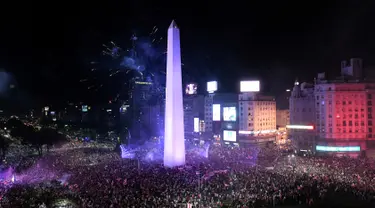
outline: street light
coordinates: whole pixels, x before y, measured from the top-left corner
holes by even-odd
[[[201,184],[200,179],[201,181],[200,175],[200,171],[196,171],[196,175],[198,176],[198,192],[200,192],[200,182]]]

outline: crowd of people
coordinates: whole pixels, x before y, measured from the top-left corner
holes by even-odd
[[[128,207],[132,208],[195,207],[264,207],[286,205],[301,205],[322,207],[330,202],[329,207],[333,207],[332,202],[355,203],[359,206],[374,207],[375,176],[374,167],[374,161],[348,158],[320,157],[301,157],[285,155],[275,146],[238,148],[210,145],[208,158],[203,157],[195,151],[187,151],[187,166],[172,168],[164,168],[160,161],[153,162],[134,159],[122,159],[119,154],[99,145],[87,145],[83,147],[77,143],[74,147],[52,152],[42,158],[26,158],[20,162],[15,182],[11,183],[4,181],[0,187],[0,207],[50,207],[57,203],[68,204],[72,207]],[[145,147],[144,154],[148,151]]]

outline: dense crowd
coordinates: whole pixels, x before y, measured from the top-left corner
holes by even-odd
[[[74,148],[68,148],[64,151],[55,151],[37,160],[33,158],[26,158],[19,163],[19,172],[15,183],[3,182],[0,191],[0,207],[50,207],[55,203],[71,203],[78,207],[130,207],[139,208],[188,207],[189,203],[193,207],[263,207],[283,205],[292,205],[323,206],[327,201],[334,202],[356,203],[357,206],[373,207],[375,179],[374,161],[347,158],[319,157],[296,157],[289,155],[285,155],[276,147],[252,147],[246,148],[211,146],[209,150],[209,158],[205,158],[193,151],[187,152],[187,166],[175,168],[165,168],[157,161],[153,162],[130,159],[121,159],[119,155],[108,149],[94,145],[85,146],[75,145]]]

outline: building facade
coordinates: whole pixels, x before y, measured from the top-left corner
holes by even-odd
[[[290,121],[289,114],[289,110],[276,110],[276,125],[278,128],[281,127],[286,127],[286,125],[289,125],[289,119]]]
[[[313,84],[303,83],[300,85],[298,81],[296,81],[293,88],[290,99],[289,108],[289,113],[290,123],[288,127],[288,134],[292,141],[293,146],[297,149],[304,150],[308,150],[312,151],[314,149],[316,141],[316,135],[314,127],[316,120],[314,89]]]
[[[184,124],[185,138],[190,138],[195,136],[195,134],[200,132],[201,131],[196,132],[194,127],[195,123],[193,122],[198,121],[198,127],[200,123],[200,122],[205,120],[205,115],[204,117],[205,111],[205,99],[203,95],[191,94],[193,95],[185,95],[184,98]]]
[[[200,124],[205,127],[205,133],[206,137],[214,137],[219,141],[223,141],[224,131],[226,135],[231,135],[233,141],[228,142],[236,142],[237,133],[238,129],[238,95],[234,93],[212,93],[205,96],[204,103],[204,124]]]
[[[351,59],[349,64],[344,60],[341,65],[341,76],[331,80],[327,79],[324,74],[319,74],[314,86],[306,89],[306,86],[295,86],[290,99],[290,124],[289,126],[290,134],[298,149],[307,149],[318,153],[329,152],[341,155],[358,156],[366,151],[370,146],[374,146],[375,136],[373,127],[374,121],[374,111],[375,83],[367,82],[362,76],[362,59]]]
[[[159,136],[163,118],[163,111],[164,105],[156,99],[154,99],[153,84],[152,82],[138,81],[134,81],[132,84],[132,89],[131,89],[129,110],[131,122],[130,123],[130,133],[133,141],[142,140],[148,139],[155,136]]]
[[[216,94],[209,94],[205,96],[204,101],[204,122],[205,132],[213,132],[213,99],[215,95]]]
[[[366,149],[366,140],[375,140],[374,129],[373,131],[374,115],[374,110],[373,106],[375,94],[375,83],[354,83],[346,82],[344,83],[318,83],[315,88],[316,114],[316,129],[319,139],[319,143],[325,144],[323,143],[335,144],[343,146],[360,146],[362,150]]]
[[[274,97],[261,95],[258,93],[240,93],[238,97],[239,107],[239,142],[251,142],[255,143],[273,141],[275,140],[276,126],[276,102]]]

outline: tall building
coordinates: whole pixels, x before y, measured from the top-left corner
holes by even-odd
[[[281,127],[285,128],[289,123],[290,118],[289,117],[289,110],[276,110],[276,125],[277,127]]]
[[[361,59],[351,59],[349,64],[344,60],[341,65],[341,76],[331,80],[327,79],[324,74],[319,74],[315,82],[315,86],[309,90],[308,98],[304,103],[300,103],[298,98],[303,94],[302,88],[295,87],[290,100],[290,113],[291,123],[289,127],[292,130],[291,135],[294,139],[308,141],[306,138],[307,134],[311,135],[315,133],[315,142],[310,142],[310,145],[304,146],[310,150],[315,151],[319,153],[324,152],[333,152],[337,154],[344,154],[352,156],[358,156],[363,151],[374,145],[375,137],[373,126],[374,121],[374,110],[373,106],[375,94],[375,83],[366,82],[362,76],[362,72],[363,68]],[[300,131],[300,139],[296,137],[295,131]],[[313,112],[306,113],[310,108]],[[301,146],[296,147],[301,149]]]
[[[289,108],[289,114],[290,122],[289,127],[287,124],[288,130],[289,128],[288,134],[291,139],[293,144],[297,149],[308,150],[313,150],[315,146],[316,138],[315,128],[316,116],[315,104],[314,87],[312,84],[304,83],[300,84],[297,80],[294,85],[290,99]]]
[[[153,115],[154,111],[151,108],[153,107],[150,102],[152,94],[152,90],[153,84],[152,82],[146,82],[137,80],[132,83],[132,87],[130,97],[130,107],[129,112],[131,115],[130,133],[132,142],[148,139],[154,134],[152,126],[153,124],[151,118],[157,115]]]
[[[197,132],[196,131],[196,124],[193,122],[197,122],[204,121],[204,102],[205,100],[203,95],[199,95],[195,94],[192,95],[188,94],[184,96],[184,123],[185,137],[187,138],[191,138],[195,136]]]
[[[164,150],[164,165],[168,167],[180,166],[185,164],[185,153],[184,120],[183,106],[181,61],[180,42],[180,33],[176,24],[173,20],[168,29],[167,56],[166,84],[165,117]]]
[[[207,94],[209,95],[205,96],[204,103],[205,112],[204,116],[205,128],[205,132],[213,132],[213,111],[214,103],[213,99],[215,95],[216,94]],[[217,104],[214,105],[217,106]],[[219,108],[220,110],[220,107]]]
[[[271,141],[275,140],[276,126],[276,102],[274,98],[270,96],[263,96],[256,92],[247,92],[245,93],[241,93],[238,95],[239,109],[239,141],[247,143],[255,142],[254,139],[257,138],[257,142],[264,142]]]
[[[238,131],[238,115],[237,111],[238,107],[237,94],[233,93],[213,93],[205,96],[204,101],[204,117],[205,131],[207,135],[221,135],[224,129],[229,130]]]

